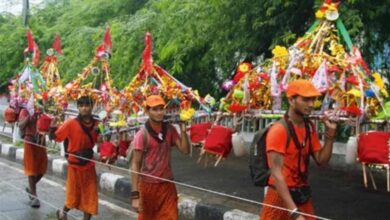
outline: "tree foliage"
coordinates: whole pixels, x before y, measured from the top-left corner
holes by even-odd
[[[236,1],[232,0],[119,0],[112,1],[99,0],[52,0],[47,2],[43,8],[34,9],[29,25],[43,54],[51,45],[55,33],[61,34],[64,56],[60,58],[60,72],[65,82],[69,81],[87,65],[94,55],[95,48],[100,44],[106,24],[110,24],[113,44],[113,52],[110,62],[114,82],[118,88],[124,87],[136,73],[141,62],[144,35],[146,31],[151,31],[154,41],[153,57],[157,63],[186,84],[199,90],[202,95],[210,91],[213,95],[220,94],[219,86],[224,79],[231,77],[237,64],[245,59],[258,64],[263,57],[269,57],[271,49],[277,44],[287,46],[303,34],[314,20],[315,10],[322,4],[322,0],[309,1],[305,0],[265,0],[261,1],[249,0]],[[386,21],[389,14],[390,0],[369,1],[365,0],[348,0],[342,2],[340,8],[341,16],[354,41],[362,48],[363,54],[370,64],[376,55],[386,55],[382,46],[389,41],[390,24]],[[0,18],[0,76],[3,82],[11,77],[21,68],[23,60],[23,51],[27,44],[25,37],[26,29],[22,26],[21,17],[3,14]],[[383,68],[389,68],[383,63]]]

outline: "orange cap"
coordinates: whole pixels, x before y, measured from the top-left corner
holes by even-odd
[[[298,80],[293,81],[288,84],[286,92],[287,97],[291,97],[297,95],[305,97],[313,97],[320,96],[321,94],[314,86],[310,81],[302,79],[298,79]]]
[[[153,107],[161,105],[165,105],[166,104],[163,98],[159,95],[152,95],[148,97],[147,97],[145,102],[146,106]]]

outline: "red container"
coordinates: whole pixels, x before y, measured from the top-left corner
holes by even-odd
[[[209,130],[211,127],[211,123],[198,123],[200,124],[195,124],[191,125],[190,132],[190,136],[191,142],[196,143],[198,143],[205,140],[209,131]]]
[[[376,163],[389,164],[390,162],[389,158],[390,138],[390,132],[376,131],[371,132],[363,133],[359,135],[358,146],[358,157],[361,162],[372,163]]]
[[[101,143],[100,148],[100,158],[103,159],[111,158],[115,156],[116,154],[116,150],[114,144],[109,141],[105,141]]]
[[[40,132],[48,132],[49,130],[50,125],[52,120],[52,118],[51,118],[45,114],[42,114],[37,121],[37,130]]]
[[[205,141],[204,150],[205,150],[210,153],[216,154],[225,157],[230,153],[232,146],[232,137],[233,131],[232,129],[221,126],[213,126],[210,132]]]
[[[9,123],[13,123],[16,122],[17,118],[17,115],[15,109],[11,108],[12,107],[7,107],[4,111],[4,120]]]

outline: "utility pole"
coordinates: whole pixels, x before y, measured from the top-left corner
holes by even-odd
[[[29,0],[23,0],[23,24],[26,28],[28,26],[29,10]]]

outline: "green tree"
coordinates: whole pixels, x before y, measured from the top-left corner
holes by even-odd
[[[119,0],[112,1],[100,0],[52,0],[46,2],[43,8],[33,8],[29,23],[42,53],[51,46],[55,33],[60,34],[63,44],[64,56],[60,58],[60,71],[64,81],[70,80],[88,64],[94,55],[95,49],[101,42],[106,24],[110,24],[113,44],[113,53],[110,60],[112,76],[117,87],[122,88],[128,83],[137,71],[141,62],[144,35],[146,31],[151,31],[154,41],[153,57],[156,63],[166,69],[185,84],[199,90],[202,96],[209,92],[216,96],[221,94],[219,87],[223,80],[232,76],[238,63],[244,60],[253,61],[256,65],[264,58],[270,57],[270,51],[276,45],[288,46],[304,33],[315,20],[314,14],[323,1],[291,0],[244,0],[240,1],[226,0]],[[339,8],[341,16],[354,42],[360,47],[367,62],[371,64],[375,55],[385,56],[382,45],[389,42],[390,25],[386,20],[389,16],[390,0],[367,1],[363,0],[348,0],[342,2]],[[11,77],[21,67],[23,60],[23,50],[27,44],[25,39],[26,31],[22,26],[20,16],[0,15],[0,76],[3,81]]]

